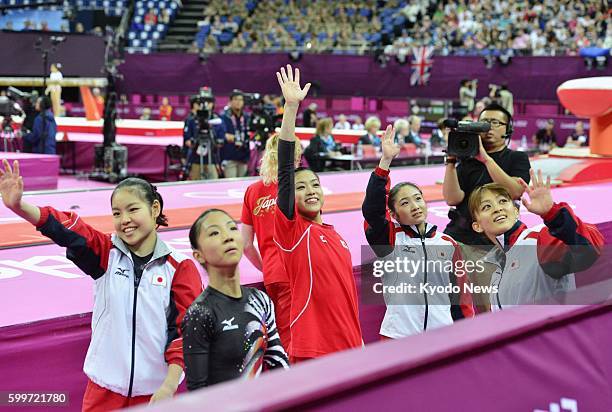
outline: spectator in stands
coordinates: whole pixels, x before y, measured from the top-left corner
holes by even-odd
[[[162,10],[161,15],[159,18],[159,23],[166,24],[166,25],[170,23],[171,17],[170,10],[166,8],[165,8],[163,9]]]
[[[548,119],[544,127],[544,128],[539,129],[533,137],[534,141],[538,147],[540,152],[547,153],[556,143],[556,135],[554,129],[554,119]]]
[[[460,82],[459,96],[460,104],[466,108],[468,113],[473,111],[476,96],[477,84],[477,79],[472,80],[464,79]]]
[[[104,34],[102,28],[100,26],[96,26],[92,31],[92,34],[96,36],[102,37]]]
[[[346,116],[343,114],[338,115],[338,120],[334,126],[334,129],[345,130],[351,130],[351,125],[347,120]]]
[[[308,105],[307,109],[304,110],[303,115],[303,122],[302,120],[303,127],[314,127],[317,123],[317,104],[313,102]]]
[[[51,101],[46,95],[38,98],[35,107],[38,113],[34,121],[33,128],[31,132],[23,136],[24,142],[24,151],[32,153],[47,154],[56,154],[56,138],[57,126],[53,114]]]
[[[567,141],[565,147],[589,146],[588,134],[584,129],[584,125],[583,121],[577,121],[575,125],[574,131],[568,136]]]
[[[360,137],[360,144],[372,145],[380,148],[381,143],[381,139],[377,134],[381,127],[381,123],[379,118],[374,116],[370,116],[366,121],[365,126],[366,134]]]
[[[75,32],[78,33],[85,33],[85,30],[83,24],[81,22],[77,22],[75,26]]]
[[[142,113],[139,119],[142,120],[151,120],[151,109],[147,107],[145,107],[144,109],[143,107]]]
[[[145,25],[147,25],[151,26],[156,25],[158,21],[157,10],[157,9],[150,8],[146,15],[145,14],[144,21]]]
[[[353,119],[352,131],[353,130],[364,130],[365,128],[365,127],[360,116],[355,116]]]
[[[10,31],[14,30],[13,27],[13,22],[9,20],[5,24],[4,30]]]
[[[225,141],[221,150],[221,157],[223,165],[225,177],[230,178],[241,177],[246,176],[250,154],[248,127],[248,115],[243,111],[244,105],[244,99],[242,91],[238,90],[233,90],[230,96],[229,108],[225,111],[221,117],[225,130]]]
[[[419,117],[415,115],[411,115],[408,120],[409,121],[410,129],[409,133],[405,140],[405,143],[414,143],[417,147],[421,148],[425,147],[425,143],[420,135],[421,121]]]
[[[171,116],[173,108],[172,107],[169,103],[169,101],[167,97],[163,97],[161,106],[159,108],[159,116],[160,120],[164,121],[168,121],[171,120]]]

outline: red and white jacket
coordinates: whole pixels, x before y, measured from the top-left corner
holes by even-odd
[[[415,226],[400,225],[391,221],[386,201],[390,184],[389,171],[378,168],[371,174],[362,208],[362,212],[365,219],[365,233],[369,244],[378,257],[386,261],[405,261],[419,266],[412,266],[409,276],[404,270],[394,273],[385,273],[382,278],[382,285],[395,287],[411,284],[414,290],[397,293],[388,293],[384,295],[387,308],[381,327],[380,334],[392,338],[399,338],[419,333],[426,330],[453,324],[451,312],[451,296],[456,296],[462,313],[464,317],[474,317],[474,312],[471,295],[465,291],[466,276],[454,272],[462,258],[460,247],[451,237],[438,231],[435,225],[426,224],[425,234],[421,235]],[[459,287],[460,294],[443,291],[429,294],[426,289],[421,289],[421,285],[444,288],[455,285]]]
[[[497,238],[504,251],[496,247],[483,258],[484,261],[495,264],[496,268],[491,278],[491,286],[497,286],[497,291],[490,294],[491,307],[493,311],[516,305],[535,304],[551,297],[556,294],[570,291],[576,288],[574,272],[584,271],[594,264],[600,255],[604,240],[602,235],[594,225],[582,222],[565,202],[554,205],[543,218],[544,224],[529,229],[520,220],[507,232]]]
[[[72,212],[61,212],[49,207],[42,207],[40,219],[36,226],[39,231],[59,245],[66,248],[66,256],[84,272],[95,280],[94,289],[94,304],[92,320],[92,336],[84,364],[84,371],[92,382],[124,396],[151,395],[160,387],[166,376],[169,364],[177,364],[184,367],[180,324],[186,310],[202,291],[202,282],[194,262],[173,250],[158,238],[151,261],[144,268],[140,282],[136,288],[133,260],[127,246],[115,235],[110,236],[95,230]]]

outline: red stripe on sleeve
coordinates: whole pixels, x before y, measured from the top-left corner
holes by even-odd
[[[170,255],[167,259],[175,271],[171,288],[171,296],[178,312],[175,319],[169,319],[168,322],[175,322],[179,338],[173,340],[167,348],[165,354],[165,359],[168,364],[176,364],[184,368],[181,328],[181,324],[186,311],[191,304],[203,291],[200,275],[193,261],[188,258],[179,263]]]

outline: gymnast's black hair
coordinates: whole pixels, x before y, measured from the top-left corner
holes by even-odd
[[[156,186],[153,185],[145,180],[138,178],[127,178],[118,184],[115,188],[111,197],[111,203],[114,196],[117,191],[123,189],[132,190],[138,193],[143,200],[151,207],[156,199],[160,205],[160,214],[155,221],[158,226],[168,226],[168,222],[167,218],[163,213],[163,199],[161,195],[157,190]]]
[[[190,229],[189,234],[189,239],[192,249],[196,250],[199,246],[198,243],[198,239],[200,235],[201,231],[201,223],[210,213],[215,212],[220,212],[225,214],[231,218],[231,217],[225,210],[214,208],[212,208],[205,211],[195,220]]]

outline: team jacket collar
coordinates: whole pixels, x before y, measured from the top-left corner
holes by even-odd
[[[522,232],[528,227],[518,219],[513,226],[508,231],[503,234],[498,236],[497,239],[502,246],[506,252],[509,248],[513,246]]]
[[[151,261],[155,260],[160,258],[171,254],[171,251],[167,245],[158,236]],[[126,255],[131,258],[131,254],[126,244],[114,233],[112,237],[112,242],[114,246]]]
[[[402,230],[411,238],[420,238],[422,237],[419,232],[417,225],[401,225]],[[438,226],[426,223],[425,234],[422,238],[432,238],[435,234]]]

